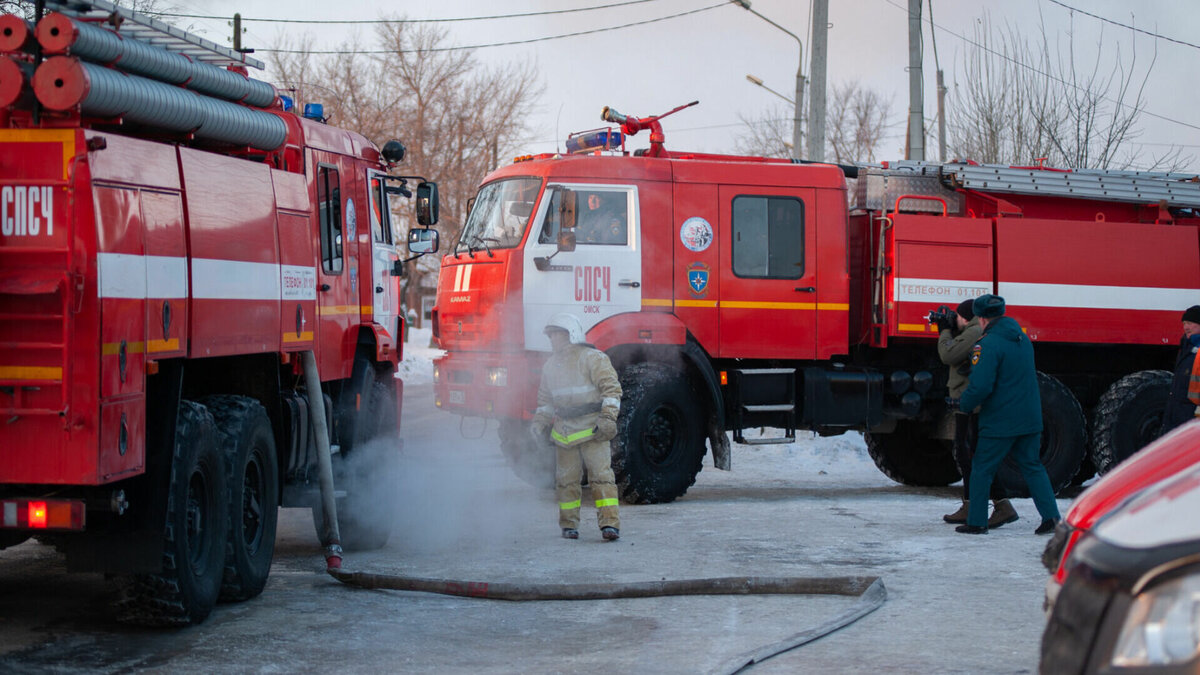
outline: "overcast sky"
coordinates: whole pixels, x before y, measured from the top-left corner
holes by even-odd
[[[721,0],[654,0],[593,11],[505,19],[444,23],[450,45],[469,46],[534,39],[651,20],[695,10],[700,12],[626,28],[527,44],[476,48],[475,57],[485,65],[525,59],[537,64],[545,90],[523,152],[554,151],[569,132],[600,127],[599,112],[606,105],[639,117],[659,113],[695,99],[701,104],[664,121],[668,148],[731,153],[744,126],[739,117],[754,118],[773,111],[790,118],[790,105],[745,79],[752,73],[774,90],[791,98],[800,52],[796,40],[752,13]],[[953,89],[978,21],[986,15],[995,25],[1012,24],[1033,40],[1039,39],[1043,20],[1050,38],[1066,50],[1068,34],[1073,31],[1077,60],[1090,65],[1099,51],[1103,60],[1119,53],[1141,78],[1157,54],[1146,90],[1147,114],[1143,115],[1140,140],[1146,156],[1166,152],[1172,144],[1183,145],[1193,169],[1200,168],[1200,95],[1195,72],[1200,62],[1200,27],[1200,4],[1192,0],[933,0],[934,28],[930,31],[927,0],[924,15],[926,118],[931,121],[936,114],[934,39],[948,85]],[[907,0],[830,0],[828,83],[855,80],[892,98],[891,132],[880,158],[902,158],[908,99]],[[212,15],[315,20],[379,18],[383,12],[410,18],[449,18],[559,10],[612,4],[622,0],[460,0],[379,2],[310,0],[193,0],[186,11]],[[357,30],[361,45],[369,47],[374,35],[369,27],[246,22],[245,45],[269,49],[281,34],[305,36],[314,49],[336,49]],[[809,0],[751,0],[753,8],[803,39],[805,75],[809,75]],[[181,24],[189,22],[213,41],[225,43],[231,31],[222,20],[172,19]],[[1162,36],[1159,40],[1068,9],[1063,4]],[[936,157],[936,137],[927,140],[928,157]],[[645,133],[632,140],[631,147],[646,147]]]

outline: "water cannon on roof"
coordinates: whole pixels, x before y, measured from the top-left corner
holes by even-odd
[[[621,131],[627,136],[632,136],[645,129],[650,130],[650,148],[645,154],[650,157],[667,157],[668,153],[664,148],[665,136],[659,120],[684,109],[699,104],[698,100],[677,107],[663,114],[640,118],[630,115],[624,115],[609,106],[604,107],[601,114],[601,119],[606,122],[620,124]]]

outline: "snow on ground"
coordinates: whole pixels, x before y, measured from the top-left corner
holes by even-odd
[[[433,330],[429,326],[422,328],[409,328],[408,341],[403,344],[403,357],[397,372],[397,376],[403,379],[406,384],[423,384],[432,382],[432,364],[433,360],[445,354],[445,350],[429,347]]]

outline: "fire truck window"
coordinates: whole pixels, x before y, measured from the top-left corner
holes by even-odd
[[[339,176],[336,168],[322,165],[318,167],[317,186],[318,205],[320,224],[322,263],[325,274],[341,274],[343,269],[342,228],[341,205]]]
[[[518,178],[498,181],[483,186],[476,197],[459,240],[459,247],[468,247],[473,250],[511,248],[518,246],[523,238],[533,210],[534,203],[541,188],[541,180],[536,178]]]
[[[758,278],[799,279],[804,275],[804,204],[796,198],[774,197],[740,196],[733,200],[732,235],[733,272],[739,277]]]
[[[577,201],[577,244],[622,245],[627,244],[628,200],[625,191],[579,191]]]
[[[383,190],[383,181],[377,177],[372,177],[369,182],[371,229],[374,243],[389,244],[393,243],[390,221],[387,196]]]

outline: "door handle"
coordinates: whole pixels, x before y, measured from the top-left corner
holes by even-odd
[[[804,287],[798,287],[794,288],[794,291],[801,292],[815,292],[816,288],[813,286],[808,286]]]
[[[375,288],[375,292],[378,293],[383,293],[385,289],[381,286],[376,286]]]
[[[621,280],[618,284],[619,286],[636,288],[640,288],[640,282],[631,280]]]
[[[328,284],[322,284],[319,289],[323,292],[327,292],[331,290],[331,286]]]

